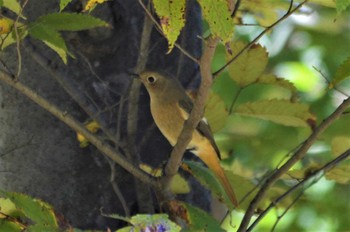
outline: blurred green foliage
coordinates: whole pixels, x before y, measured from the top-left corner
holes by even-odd
[[[298,91],[297,96],[299,101],[311,105],[311,111],[316,117],[316,125],[336,109],[339,104],[350,94],[350,83],[347,79],[335,86],[330,85],[339,66],[350,57],[350,35],[349,24],[350,14],[349,10],[338,14],[335,8],[312,5],[308,5],[300,12],[292,16],[274,28],[272,32],[262,38],[259,43],[266,47],[269,54],[269,62],[265,71],[287,79],[293,83]],[[227,71],[215,79],[213,91],[224,100],[228,109],[236,97],[233,112],[229,117],[225,127],[214,135],[222,151],[226,151],[228,160],[240,163],[243,169],[253,171],[249,178],[260,177],[269,170],[273,170],[291,152],[312,133],[312,128],[290,127],[259,119],[240,116],[235,113],[235,108],[243,103],[272,98],[285,99],[290,97],[290,91],[274,86],[255,84],[242,90],[229,76]],[[331,180],[323,178],[305,192],[299,200],[277,224],[275,231],[344,231],[350,229],[350,197],[349,172],[337,172],[335,179]],[[335,154],[333,143],[340,136],[350,139],[350,114],[345,114],[328,129],[311,148],[306,157],[293,168],[306,176],[309,167],[315,164],[319,167],[328,162],[340,153]],[[263,28],[257,26],[236,26],[235,40],[251,41]],[[270,231],[274,224],[285,208],[277,205],[259,225],[254,231]],[[216,58],[212,66],[214,71],[219,69],[225,61],[225,46],[220,46],[217,51]],[[258,24],[257,18],[248,14],[242,17],[244,23]],[[277,185],[287,190],[290,186],[287,181],[277,182]],[[346,160],[340,165],[347,170],[350,165],[350,161]],[[349,149],[350,143],[345,139],[342,146]],[[239,223],[241,218],[235,214],[233,221]],[[297,195],[292,195],[290,200],[294,199]],[[345,178],[345,182],[341,183],[341,178]]]

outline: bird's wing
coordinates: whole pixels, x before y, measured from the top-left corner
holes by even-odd
[[[211,131],[209,125],[205,122],[204,117],[199,123],[196,129],[198,130],[198,132],[208,139],[215,150],[219,158],[221,158],[220,152],[216,144]],[[186,98],[179,100],[179,103],[178,101],[181,110],[183,110],[183,112],[182,112],[185,119],[186,120],[187,120],[191,111],[193,107],[193,103],[190,98],[186,94]]]

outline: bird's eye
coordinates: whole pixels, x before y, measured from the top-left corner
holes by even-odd
[[[149,76],[147,79],[147,81],[151,84],[155,82],[156,80],[157,79],[153,76]]]

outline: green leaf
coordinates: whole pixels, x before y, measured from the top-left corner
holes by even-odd
[[[34,224],[36,225],[32,225],[28,227],[25,231],[30,232],[38,232],[42,231],[49,232],[59,232],[63,231],[61,230],[56,226],[52,226],[40,224]]]
[[[338,84],[342,81],[350,77],[350,57],[348,57],[338,68],[332,81],[332,86],[336,86]]]
[[[232,17],[231,19],[231,10],[229,9],[229,5],[227,0],[198,0],[199,3],[202,9],[205,20],[208,22],[210,30],[213,36],[221,38],[225,44],[228,42],[230,42],[233,36],[234,28],[234,22]]]
[[[60,7],[59,5],[60,9],[60,13],[71,1],[72,3],[72,0],[60,0]]]
[[[290,91],[292,95],[292,99],[294,99],[296,98],[297,90],[293,83],[288,80],[283,78],[279,78],[276,76],[272,74],[263,74],[257,79],[257,83],[265,84],[269,84],[281,87],[286,89]]]
[[[259,24],[263,26],[268,26],[275,22],[278,18],[278,11],[284,10],[288,9],[288,5],[290,4],[285,1],[280,1],[272,0],[274,1],[259,0],[256,0],[252,1],[242,1],[241,3],[240,10],[251,12]]]
[[[170,188],[171,191],[176,194],[186,194],[190,192],[191,190],[189,184],[186,179],[179,174],[177,173],[172,179],[171,181]]]
[[[12,217],[15,217],[19,215],[18,210],[17,210],[15,205],[10,199],[6,198],[0,198],[0,208],[1,212]]]
[[[228,69],[230,77],[236,82],[239,86],[244,87],[253,83],[256,82],[259,77],[263,72],[268,62],[268,55],[265,48],[260,46],[258,43],[246,51],[241,54],[236,60],[232,62]],[[227,60],[230,60],[240,52],[246,45],[242,42],[239,41],[231,44],[232,51],[232,55],[227,53]]]
[[[40,224],[48,226],[57,227],[57,222],[52,207],[46,203],[37,199],[34,199],[26,195],[20,193],[8,192],[0,190],[0,195],[1,195],[8,198],[15,204],[16,208],[32,221],[38,224]]]
[[[340,184],[348,184],[350,181],[350,163],[343,163],[333,168],[328,172],[325,175],[326,179],[331,180],[333,180]]]
[[[223,230],[218,222],[210,215],[206,212],[198,208],[186,203],[182,202],[181,203],[186,210],[188,222],[189,224],[189,228],[182,231],[206,231],[210,232],[212,231],[219,232],[223,232],[226,230]]]
[[[129,226],[116,230],[116,232],[131,232],[129,231],[139,232],[135,230],[133,230],[135,229],[131,226]]]
[[[350,4],[350,0],[336,0],[336,9],[338,14],[339,14],[347,9],[347,8]]]
[[[17,36],[13,28],[10,29],[12,30],[8,33],[10,34],[1,34],[0,32],[0,36],[1,46],[0,51],[4,50],[7,47],[15,43],[16,43],[16,36]],[[21,40],[25,38],[27,36],[28,32],[26,28],[22,24],[18,22],[16,25],[17,25],[17,29],[19,40]],[[4,19],[0,19],[0,23],[1,25],[1,21],[5,19],[3,18]],[[13,25],[13,21],[11,20],[12,21],[11,24],[12,22],[11,28]],[[11,19],[7,19],[5,20],[9,20]]]
[[[160,23],[164,34],[168,41],[168,47],[169,49],[168,54],[172,50],[177,39],[181,31],[185,24],[185,15],[184,17],[186,2],[185,0],[175,0],[177,1],[169,0],[153,0],[154,7],[157,14],[160,19]]]
[[[228,112],[226,109],[224,101],[220,98],[217,94],[211,93],[205,107],[205,111],[204,115],[208,122],[210,126],[213,133],[217,132],[225,126],[227,118],[228,118]]]
[[[274,99],[272,100],[265,100],[245,103],[237,107],[235,112],[240,115],[253,117],[274,122],[280,124],[287,126],[300,127],[306,127],[315,120],[313,115],[309,111],[309,106],[305,104],[301,103],[293,103],[287,100],[282,100]]]
[[[14,222],[4,219],[0,218],[0,231],[7,232],[22,232],[23,230],[20,225],[19,225]]]
[[[54,29],[43,24],[36,24],[32,26],[31,26],[29,30],[29,34],[33,37],[42,41],[59,55],[65,64],[67,63],[67,54],[69,54],[64,40],[63,39],[60,33]]]
[[[3,5],[3,0],[0,0],[0,7],[4,6]]]
[[[38,24],[44,25],[51,28],[51,30],[62,31],[76,31],[85,30],[97,27],[104,26],[108,26],[108,23],[100,19],[94,17],[90,15],[70,13],[63,12],[61,13],[54,13],[42,16],[33,23]]]
[[[332,138],[331,145],[331,149],[333,157],[337,157],[350,148],[350,137],[341,136],[337,136],[337,137]]]
[[[335,8],[336,7],[335,0],[310,0],[307,2],[311,3],[318,4],[323,6]]]
[[[17,0],[2,0],[3,2],[3,7],[4,7],[12,11],[18,15],[20,15],[24,20],[25,18],[21,13],[22,9],[20,5]]]
[[[227,206],[231,209],[235,208],[227,195],[227,194],[224,188],[220,182],[216,177],[211,170],[205,167],[201,164],[197,162],[189,161],[184,161],[185,164],[189,166],[191,174],[205,187],[211,191],[219,200],[224,201]]]

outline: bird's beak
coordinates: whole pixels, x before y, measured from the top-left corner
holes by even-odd
[[[140,75],[136,73],[134,73],[128,72],[128,75],[136,79],[140,79]]]

